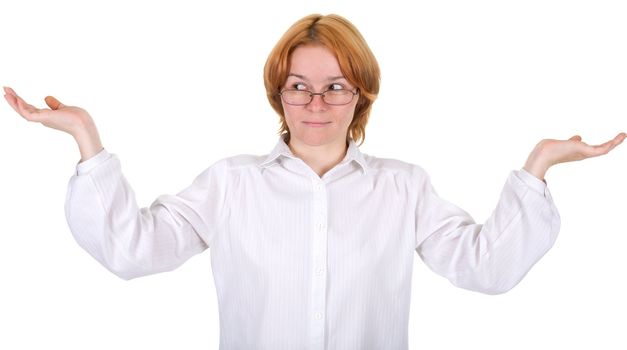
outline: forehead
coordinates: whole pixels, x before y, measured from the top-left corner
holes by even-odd
[[[292,53],[291,57],[290,68],[288,74],[295,75],[314,80],[325,80],[331,77],[341,77],[342,73],[338,62],[334,53],[325,47],[320,45],[307,45],[297,47]]]

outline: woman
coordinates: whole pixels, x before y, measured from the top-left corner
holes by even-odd
[[[125,279],[174,269],[195,254],[211,247],[211,260],[220,309],[220,349],[406,349],[412,266],[415,251],[432,269],[459,287],[490,294],[502,293],[514,287],[555,242],[561,221],[543,177],[552,165],[606,154],[626,138],[624,132],[602,145],[588,146],[577,135],[567,140],[541,140],[532,151],[522,169],[510,172],[494,212],[484,224],[476,224],[466,212],[437,196],[425,171],[419,166],[392,159],[382,159],[360,153],[357,142],[363,142],[370,109],[379,91],[379,70],[375,58],[357,29],[343,17],[312,15],[297,21],[282,37],[269,56],[263,73],[268,99],[281,118],[280,138],[272,151],[264,156],[243,155],[221,159],[197,176],[191,185],[176,195],[160,195],[150,207],[138,208],[131,186],[122,175],[120,159],[103,148],[94,121],[84,109],[64,105],[49,95],[45,100],[50,109],[38,109],[24,102],[13,90],[5,87],[7,101],[22,117],[71,134],[77,141],[82,157],[69,183],[65,208],[69,226],[78,243],[109,270]]]

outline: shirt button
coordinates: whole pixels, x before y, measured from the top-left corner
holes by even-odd
[[[315,190],[318,191],[320,191],[322,189],[322,185],[320,184],[316,184],[315,186]]]
[[[324,271],[324,269],[323,268],[319,268],[317,269],[316,270],[316,275],[318,276],[322,276],[322,275]]]
[[[317,312],[316,314],[315,312],[315,319],[320,320],[322,318],[322,314],[321,312]]]

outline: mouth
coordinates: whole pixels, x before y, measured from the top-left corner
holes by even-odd
[[[310,127],[323,127],[331,123],[332,122],[309,122],[305,121],[304,124]]]

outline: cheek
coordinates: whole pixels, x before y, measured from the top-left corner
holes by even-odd
[[[354,116],[356,108],[356,104],[357,103],[353,104],[344,111],[344,121],[349,125],[354,117]]]
[[[283,107],[284,115],[287,123],[290,124],[294,119],[298,117],[298,112],[294,106],[290,106],[288,105]]]

